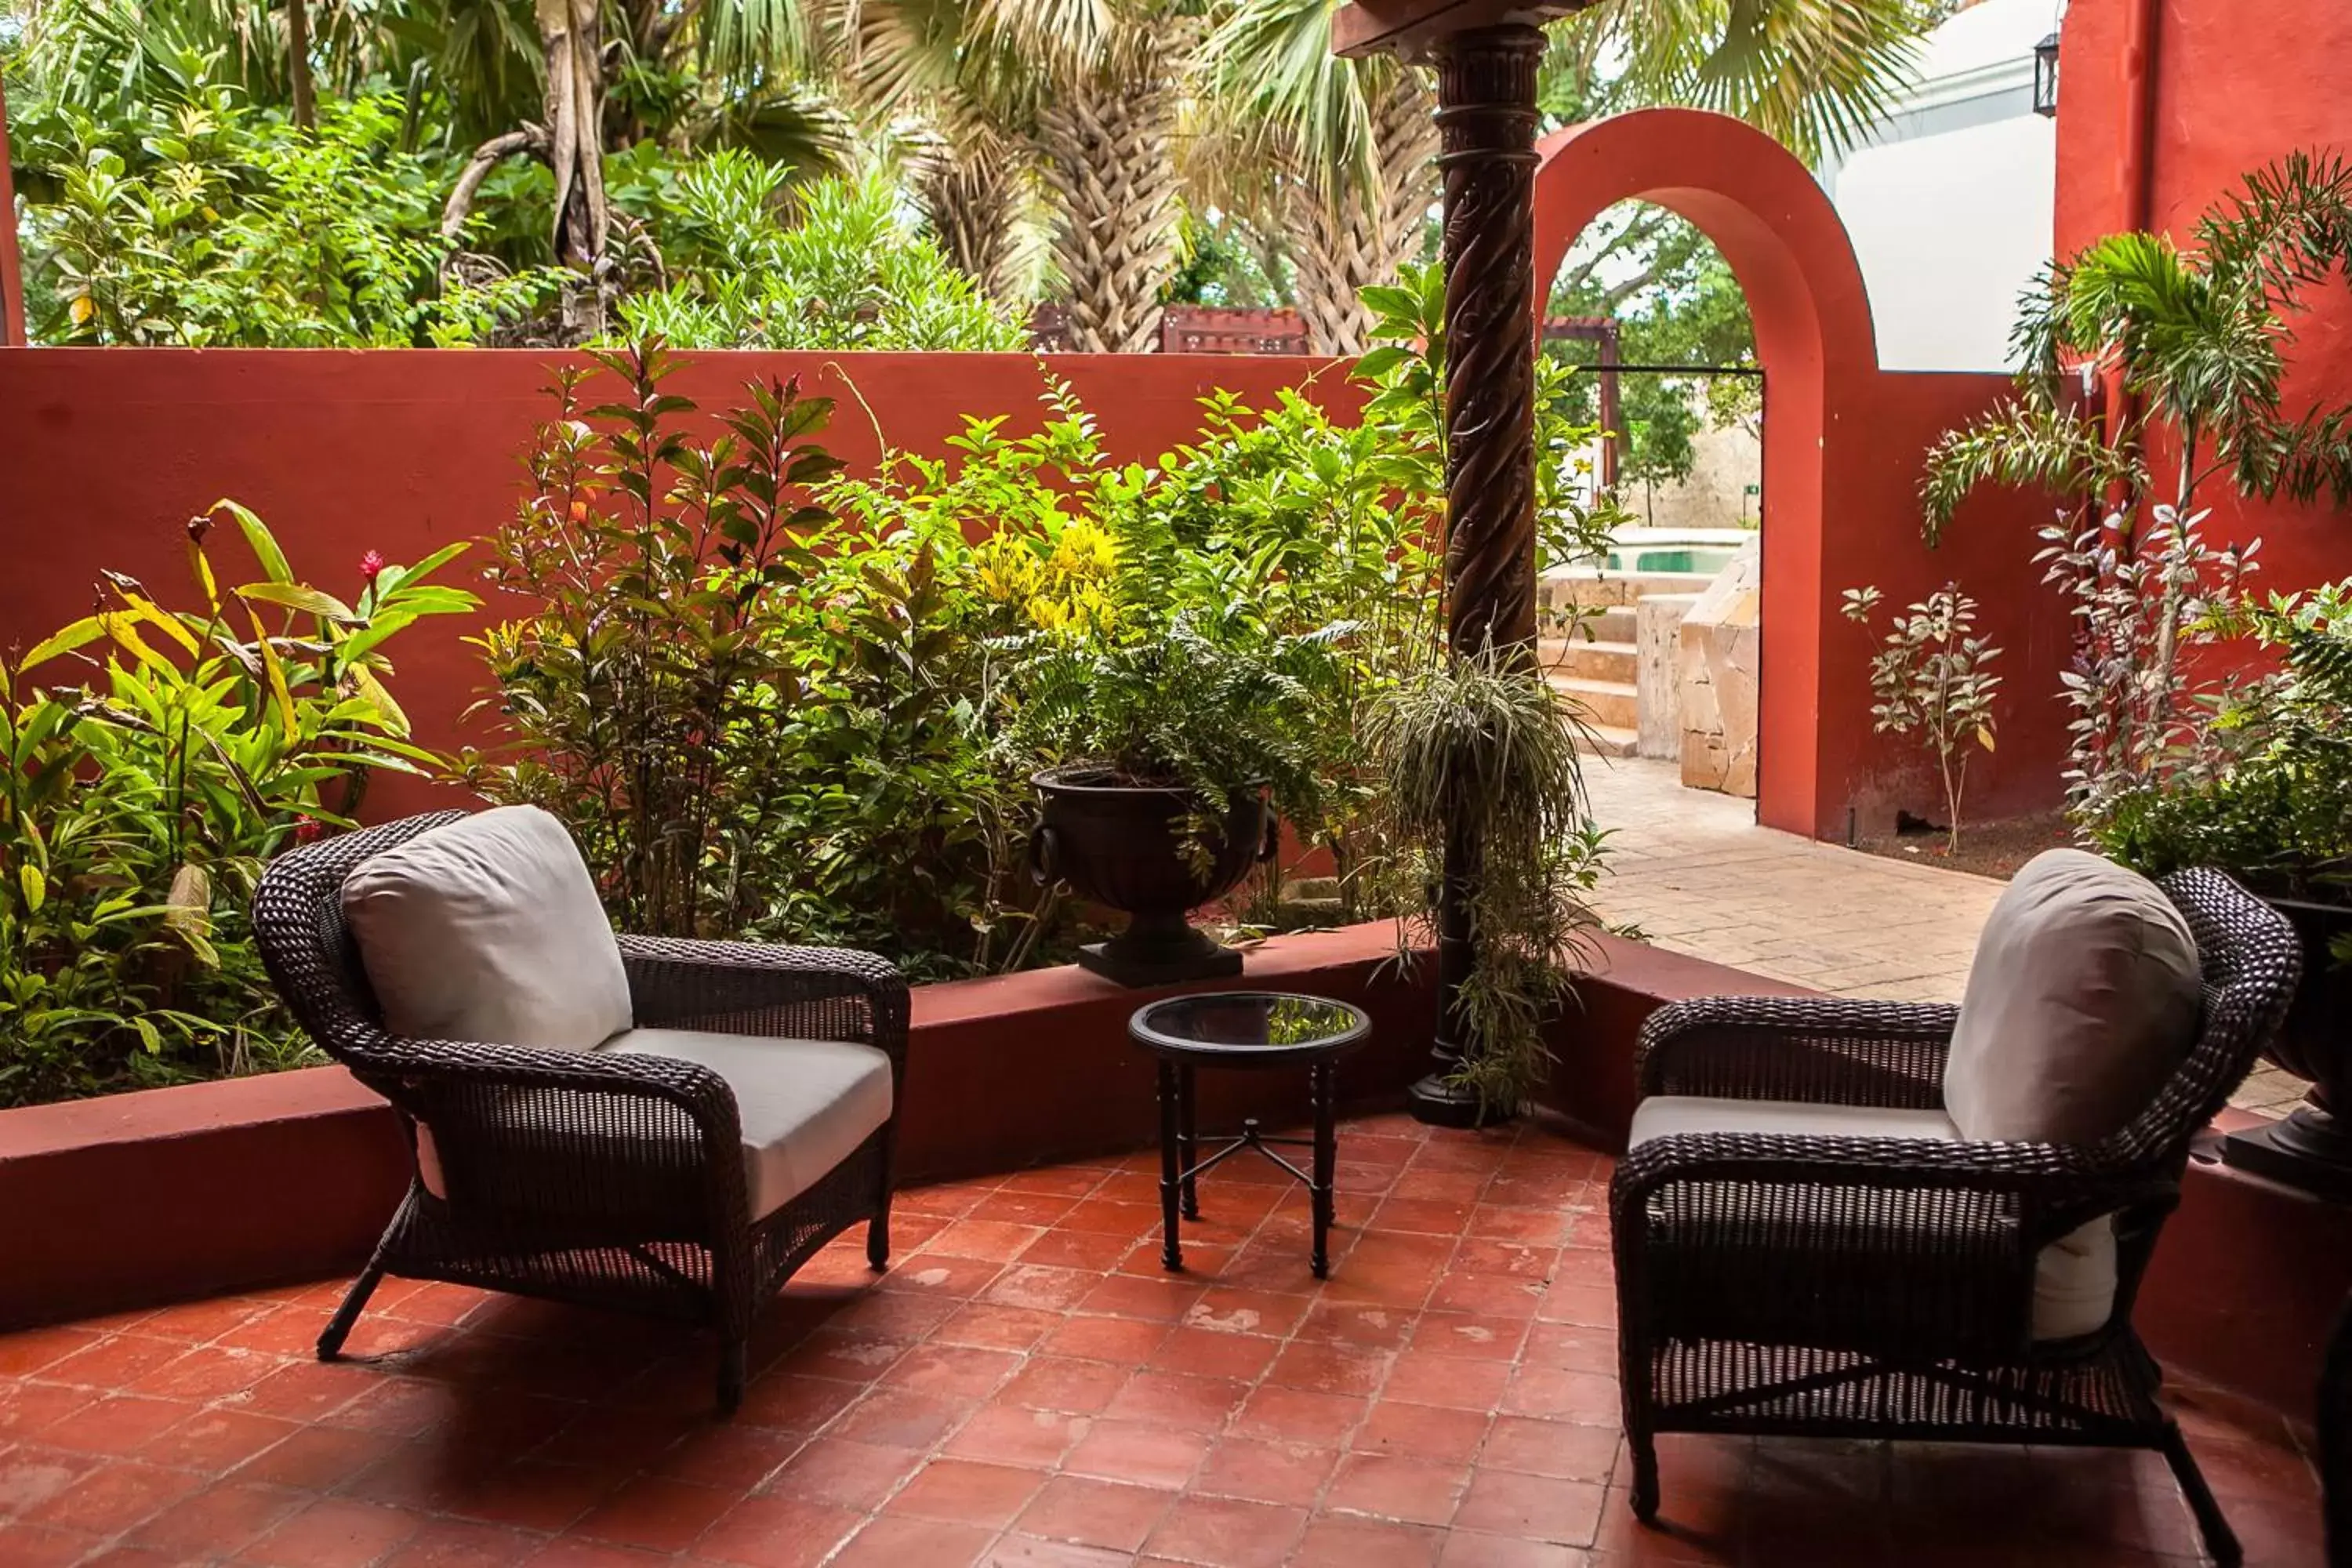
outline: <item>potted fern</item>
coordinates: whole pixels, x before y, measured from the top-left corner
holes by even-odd
[[[1077,896],[1130,917],[1121,934],[1080,949],[1080,964],[1124,985],[1152,985],[1241,973],[1242,955],[1187,923],[1189,911],[1226,896],[1275,851],[1281,820],[1310,821],[1320,815],[1321,775],[1309,737],[1325,728],[1302,721],[1336,679],[1331,649],[1342,627],[1297,637],[1271,634],[1231,614],[1215,619],[1182,616],[1149,636],[1108,643],[1051,635],[1026,649],[1013,679],[1014,717],[1007,741],[1045,765],[1033,775],[1044,805],[1029,849],[1032,870],[1042,884],[1066,883]]]

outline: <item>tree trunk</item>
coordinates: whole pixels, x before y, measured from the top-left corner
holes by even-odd
[[[1177,67],[1189,31],[1162,24],[1120,54],[1128,58],[1060,88],[1040,115],[1038,137],[1047,184],[1061,214],[1052,247],[1070,293],[1069,327],[1075,347],[1082,353],[1143,352],[1154,347],[1160,314],[1160,293],[1177,270],[1180,186],[1172,153],[1181,97]]]
[[[1392,282],[1414,254],[1438,188],[1434,158],[1438,145],[1431,94],[1418,72],[1399,65],[1370,96],[1374,184],[1368,188],[1352,171],[1333,190],[1318,191],[1310,181],[1291,184],[1292,231],[1297,246],[1296,296],[1313,353],[1339,355],[1359,355],[1370,347],[1373,314],[1360,302],[1364,287]]]
[[[917,179],[917,192],[927,218],[950,262],[977,281],[983,291],[998,301],[1016,302],[1019,280],[1015,274],[1015,227],[1024,204],[1023,174],[1017,155],[1001,138],[983,131],[962,132]]]
[[[593,269],[603,256],[608,231],[608,215],[601,161],[604,98],[600,13],[597,0],[535,0],[545,64],[548,156],[557,184],[552,247],[560,263],[583,272]]]
[[[307,0],[286,0],[288,29],[288,61],[293,125],[305,132],[315,129],[313,83],[310,69]]]

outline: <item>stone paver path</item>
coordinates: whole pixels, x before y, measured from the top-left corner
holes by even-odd
[[[1752,801],[1681,787],[1675,765],[1656,760],[1588,758],[1585,773],[1597,819],[1612,831],[1612,868],[1594,901],[1613,926],[1631,927],[1659,946],[1832,994],[1916,1001],[1959,1001],[1980,927],[2005,884],[1991,879],[1821,844],[1756,825]],[[2295,1107],[2309,1085],[2264,1061],[2231,1098],[2237,1108],[2277,1118]]]
[[[1585,774],[1598,820],[1612,831],[1612,870],[1595,901],[1612,924],[1633,927],[1661,946],[1837,994],[1912,1000],[1959,1001],[1979,930],[2004,884],[1982,877],[1864,854],[1759,826],[1752,801],[1681,787],[1674,763],[1646,759],[1590,759]]]

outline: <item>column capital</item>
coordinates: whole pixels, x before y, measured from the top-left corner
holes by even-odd
[[[1461,32],[1506,25],[1533,26],[1584,8],[1594,0],[1357,0],[1334,14],[1331,33],[1333,52],[1350,57],[1387,51],[1415,58],[1426,58],[1444,38]]]

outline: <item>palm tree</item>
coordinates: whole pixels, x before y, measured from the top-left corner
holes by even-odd
[[[1329,47],[1329,22],[1340,0],[1234,0],[1208,41],[1208,72],[1225,122],[1220,161],[1242,171],[1262,172],[1256,193],[1269,226],[1286,235],[1294,250],[1297,303],[1315,353],[1358,355],[1370,347],[1371,315],[1360,304],[1363,289],[1392,279],[1415,252],[1436,195],[1434,100],[1422,72],[1386,55],[1360,60],[1340,59]]]
[[[1057,212],[1051,250],[1068,293],[1073,342],[1084,352],[1135,352],[1150,348],[1158,328],[1161,293],[1178,268],[1181,206],[1176,153],[1183,114],[1195,83],[1201,32],[1192,0],[972,0],[969,27],[984,53],[1025,60],[1036,94],[1033,137],[1042,179]]]
[[[992,298],[1011,303],[1021,294],[1021,236],[1038,203],[1037,118],[1041,97],[1035,75],[1003,37],[977,32],[966,0],[863,0],[854,53],[842,70],[851,94],[870,114],[898,117],[910,124],[916,153],[909,163],[910,184],[949,261],[977,280]]]

